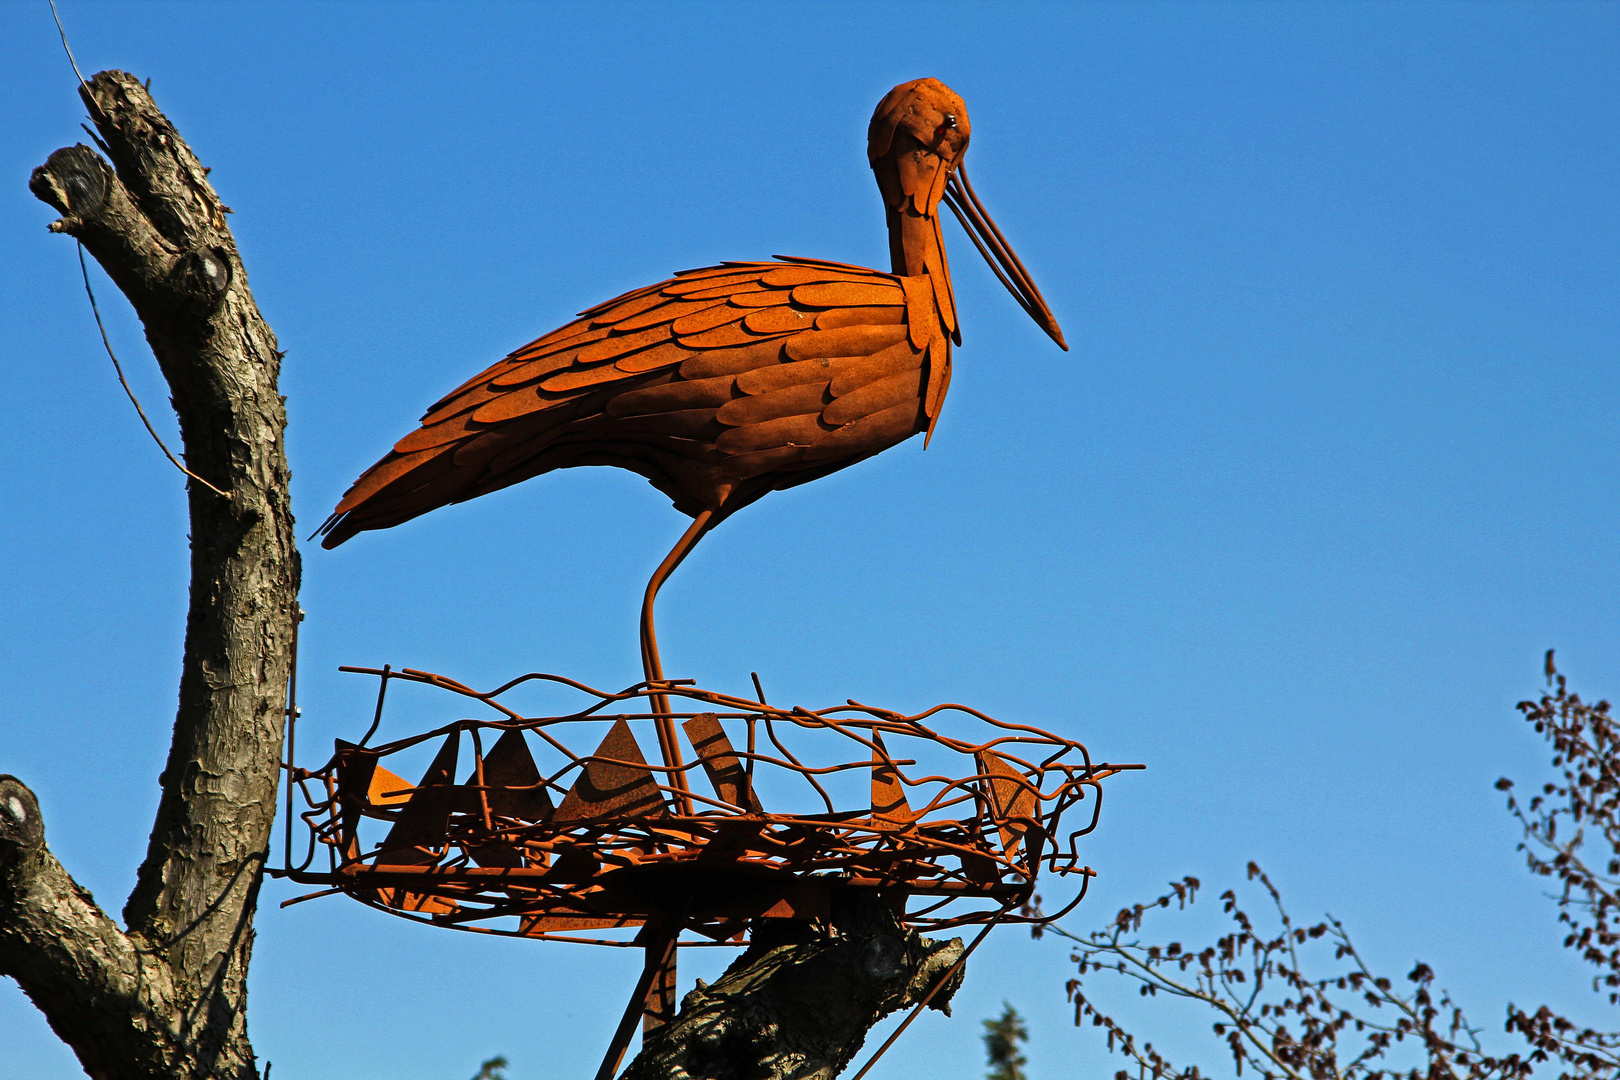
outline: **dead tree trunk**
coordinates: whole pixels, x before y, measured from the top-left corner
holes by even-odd
[[[824,932],[807,924],[763,920],[756,925],[750,946],[712,986],[700,985],[684,997],[678,1017],[659,1031],[627,1069],[620,1080],[830,1080],[844,1070],[861,1049],[867,1031],[887,1014],[922,1003],[950,1015],[949,1002],[963,979],[963,942],[927,939],[898,923],[885,901],[851,898],[835,902],[833,924]]]
[[[30,189],[64,216],[49,227],[80,241],[133,304],[171,390],[190,471],[208,484],[190,483],[191,591],[177,719],[149,849],[119,927],[49,852],[38,800],[20,779],[0,773],[0,974],[16,980],[93,1077],[120,1080],[186,1077],[258,1080],[246,1025],[245,990],[255,908],[274,819],[285,697],[296,620],[299,566],[288,496],[284,403],[276,388],[281,355],[253,300],[221,203],[196,157],[135,78],[115,71],[98,74],[81,90],[108,162],[83,144],[59,150],[32,175]],[[877,1020],[934,992],[930,1005],[943,1011],[961,979],[961,941],[932,942],[901,926],[882,903],[851,904],[826,930],[768,928],[713,987],[699,986],[626,1072],[626,1080],[826,1080],[844,1070]]]
[[[48,851],[37,801],[15,777],[0,779],[0,972],[15,978],[93,1077],[258,1077],[246,1029],[245,992],[254,910],[273,821],[285,694],[297,607],[298,570],[283,440],[286,413],[276,385],[281,354],[253,299],[221,202],[197,159],[139,82],[123,72],[103,72],[80,90],[111,165],[83,144],[57,151],[33,174],[29,189],[64,215],[50,227],[78,239],[133,304],[171,391],[189,469],[216,489],[190,481],[191,590],[177,718],[149,849],[119,929]]]

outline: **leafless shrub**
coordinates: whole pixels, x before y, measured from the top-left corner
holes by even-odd
[[[1198,1065],[1179,1067],[1106,1014],[1084,990],[1087,975],[1106,974],[1132,979],[1143,996],[1165,995],[1199,1002],[1220,1014],[1213,1030],[1225,1043],[1239,1076],[1249,1067],[1265,1080],[1393,1080],[1397,1077],[1469,1080],[1504,1080],[1528,1075],[1530,1065],[1516,1054],[1502,1059],[1485,1053],[1474,1029],[1447,995],[1433,990],[1434,972],[1420,963],[1406,976],[1406,989],[1370,970],[1340,922],[1330,919],[1304,928],[1294,923],[1277,890],[1256,864],[1248,864],[1249,879],[1263,885],[1272,911],[1262,930],[1229,890],[1220,897],[1233,929],[1203,947],[1149,944],[1139,937],[1145,920],[1163,909],[1190,905],[1201,885],[1196,878],[1185,878],[1157,900],[1121,910],[1110,927],[1082,936],[1056,931],[1076,943],[1073,958],[1080,968],[1066,988],[1076,1007],[1076,1022],[1103,1028],[1110,1048],[1135,1063],[1142,1077],[1201,1080]],[[1390,1061],[1400,1043],[1421,1051],[1420,1062],[1400,1068]],[[1322,972],[1307,974],[1304,950],[1330,954]]]
[[[1332,917],[1305,928],[1294,923],[1270,879],[1252,862],[1247,873],[1270,898],[1264,930],[1241,907],[1233,889],[1220,897],[1232,928],[1207,945],[1159,944],[1142,932],[1145,921],[1172,906],[1185,910],[1201,886],[1196,878],[1186,877],[1158,899],[1121,910],[1110,926],[1084,935],[1047,927],[1073,943],[1077,975],[1066,984],[1077,1022],[1103,1029],[1109,1048],[1133,1062],[1142,1080],[1202,1080],[1199,1065],[1179,1066],[1109,1016],[1088,991],[1098,976],[1124,977],[1145,997],[1164,995],[1200,1003],[1218,1014],[1212,1030],[1223,1042],[1240,1077],[1248,1067],[1265,1080],[1520,1080],[1542,1065],[1558,1066],[1560,1080],[1620,1080],[1620,1034],[1576,1024],[1543,1005],[1532,1013],[1509,1004],[1505,1030],[1528,1041],[1527,1052],[1493,1056],[1452,998],[1434,987],[1435,973],[1420,962],[1401,981],[1371,971],[1343,925]],[[1553,746],[1562,781],[1547,784],[1525,804],[1519,801],[1508,778],[1497,782],[1525,835],[1520,845],[1532,874],[1557,879],[1559,919],[1569,929],[1563,943],[1595,967],[1593,989],[1620,1005],[1620,731],[1606,701],[1588,704],[1570,692],[1547,654],[1548,694],[1518,707]],[[1131,1080],[1125,1069],[1115,1080]]]
[[[1607,700],[1589,704],[1568,690],[1565,677],[1557,672],[1549,651],[1546,669],[1550,692],[1517,707],[1554,748],[1553,766],[1563,774],[1560,782],[1549,782],[1525,804],[1519,801],[1508,778],[1497,781],[1497,788],[1509,792],[1508,808],[1524,830],[1520,848],[1533,875],[1558,879],[1558,920],[1569,929],[1562,943],[1594,967],[1593,990],[1606,994],[1609,1005],[1620,1004],[1620,732]],[[1529,1041],[1539,1057],[1560,1062],[1564,1079],[1620,1077],[1620,1034],[1578,1025],[1543,1006],[1532,1013],[1509,1005],[1507,1027]]]

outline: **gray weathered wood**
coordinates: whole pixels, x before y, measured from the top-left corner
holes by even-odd
[[[949,1015],[949,1002],[963,979],[963,967],[951,970],[965,950],[961,940],[933,941],[901,926],[881,901],[851,899],[840,901],[830,927],[816,931],[807,924],[766,921],[757,925],[751,945],[712,986],[700,985],[684,997],[677,1019],[664,1027],[627,1069],[620,1080],[830,1080],[846,1068],[863,1045],[865,1033],[888,1013],[917,1005],[943,977],[945,981],[928,1005]]]
[[[15,840],[0,829],[0,972],[15,978],[94,1077],[258,1076],[246,1028],[245,997],[253,915],[273,821],[284,704],[299,580],[283,440],[286,412],[277,388],[280,358],[273,335],[257,309],[221,203],[199,161],[134,77],[104,71],[80,89],[111,165],[85,145],[58,150],[31,177],[30,190],[64,215],[49,227],[79,239],[134,306],[172,394],[188,468],[224,493],[190,482],[191,589],[178,709],[158,814],[121,930],[48,852],[34,796],[13,777],[0,784],[0,812],[22,806],[38,831]]]

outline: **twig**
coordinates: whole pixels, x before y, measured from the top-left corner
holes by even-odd
[[[1263,937],[1230,890],[1221,897],[1236,930],[1203,949],[1185,949],[1178,943],[1159,946],[1125,938],[1141,928],[1143,914],[1178,900],[1184,908],[1192,900],[1199,883],[1191,877],[1173,885],[1175,892],[1120,911],[1109,928],[1082,937],[1052,925],[1044,928],[1076,943],[1080,972],[1115,973],[1135,983],[1143,996],[1167,995],[1198,1002],[1220,1014],[1213,1032],[1224,1040],[1239,1074],[1249,1064],[1266,1080],[1417,1080],[1423,1072],[1383,1062],[1396,1044],[1411,1038],[1427,1060],[1429,1080],[1526,1080],[1532,1063],[1516,1054],[1497,1058],[1484,1053],[1477,1034],[1448,995],[1431,993],[1433,971],[1419,963],[1407,977],[1415,986],[1410,996],[1397,992],[1391,980],[1376,976],[1368,967],[1341,923],[1331,918],[1310,928],[1296,926],[1268,877],[1251,862],[1248,876],[1264,885],[1280,928],[1275,937]],[[1108,1034],[1109,1046],[1136,1064],[1145,1079],[1202,1080],[1198,1067],[1180,1069],[1095,1007],[1075,978],[1067,988],[1076,1004],[1076,1023],[1087,1017]],[[1305,975],[1298,946],[1322,938],[1341,966],[1319,978]],[[1358,995],[1371,1009],[1392,1008],[1397,1015],[1387,1022],[1349,1011],[1339,993]],[[1361,1043],[1352,1056],[1340,1058],[1353,1037]]]
[[[78,257],[84,284],[104,346],[111,360],[120,383],[148,432],[171,463],[184,474],[226,499],[232,498],[229,494],[190,470],[175,457],[155,430],[130,386],[110,343],[88,276],[82,244],[78,244]]]

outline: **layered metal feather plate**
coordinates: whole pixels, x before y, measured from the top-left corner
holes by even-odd
[[[578,319],[511,353],[428,408],[419,427],[355,481],[323,528],[325,546],[333,547],[360,530],[388,527],[449,503],[463,501],[558,468],[596,464],[620,466],[642,474],[688,515],[710,510],[728,514],[771,490],[802,483],[854,463],[932,427],[949,381],[950,346],[931,283],[838,263],[785,258],[770,263],[731,263],[686,271],[582,312]]]

